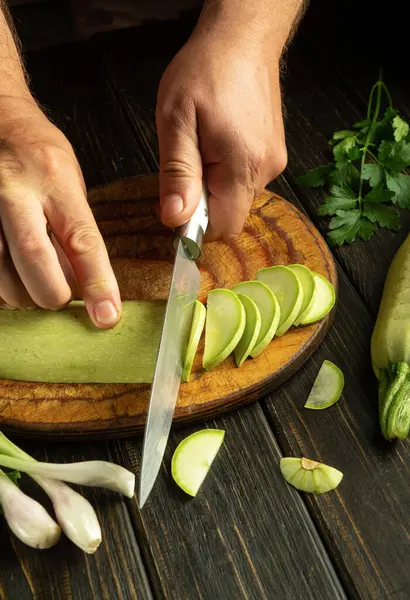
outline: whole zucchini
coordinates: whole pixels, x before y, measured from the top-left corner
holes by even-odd
[[[389,440],[406,438],[410,428],[410,233],[397,252],[389,268],[384,287],[378,314],[371,341],[371,354],[373,369],[379,380],[379,416],[381,429],[384,437]]]

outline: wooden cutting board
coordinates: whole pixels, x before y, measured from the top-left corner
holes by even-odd
[[[143,431],[149,396],[150,385],[95,385],[41,384],[0,380],[0,430],[29,437],[70,438],[101,438],[127,436]],[[89,200],[106,243],[120,287],[123,299],[166,299],[173,265],[172,233],[161,224],[156,211],[158,200],[158,175],[151,175],[123,180],[90,190]],[[241,281],[253,279],[258,269],[277,264],[301,263],[323,275],[337,285],[336,270],[332,255],[322,237],[310,221],[291,204],[267,190],[254,203],[242,235],[230,245],[219,242],[205,245],[199,264],[202,279],[199,300],[205,301],[208,291],[216,287],[229,287]],[[190,382],[182,384],[174,418],[178,423],[205,419],[251,402],[277,387],[295,373],[316,348],[329,328],[332,315],[328,315],[324,320],[311,326],[292,328],[283,336],[275,339],[257,359],[248,359],[239,370],[231,357],[212,372],[204,372],[201,367],[203,339],[195,361]]]

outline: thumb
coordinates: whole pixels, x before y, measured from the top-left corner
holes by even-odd
[[[160,159],[160,192],[161,220],[166,226],[174,228],[182,225],[190,219],[199,202],[202,185],[202,165],[200,152],[198,146],[198,138],[196,128],[196,118],[194,117],[192,123],[178,123],[158,118],[157,123]]]

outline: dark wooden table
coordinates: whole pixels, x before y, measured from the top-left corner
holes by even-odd
[[[382,441],[378,427],[376,383],[370,367],[369,342],[387,267],[410,227],[408,214],[398,235],[383,231],[371,241],[336,250],[340,288],[336,317],[329,335],[305,366],[278,391],[241,410],[206,424],[226,430],[226,441],[198,497],[191,501],[178,492],[170,477],[170,458],[178,442],[197,427],[173,431],[157,484],[141,514],[135,499],[128,501],[100,490],[84,490],[97,509],[103,532],[103,543],[96,554],[88,557],[65,539],[50,551],[33,551],[11,536],[4,521],[0,520],[0,598],[10,600],[166,599],[185,600],[333,600],[345,598],[408,600],[410,596],[410,443],[388,444]],[[195,16],[187,15],[177,23],[148,25],[143,28],[103,34],[88,41],[41,51],[27,58],[35,94],[74,145],[89,186],[159,169],[154,114],[157,84],[163,69],[191,31]],[[306,212],[320,228],[324,226],[314,215],[322,195],[320,191],[301,189],[294,183],[297,175],[325,160],[328,135],[362,117],[370,85],[377,76],[377,63],[334,44],[343,39],[342,25],[326,31],[328,48],[320,40],[322,16],[312,11],[290,51],[284,80],[289,167],[272,188]],[[43,444],[26,441],[25,446],[38,458],[52,460],[109,459],[120,463],[139,474],[141,463],[141,438],[123,441]],[[343,482],[335,492],[318,497],[301,495],[283,481],[277,466],[282,455],[303,455],[329,463],[344,472]],[[333,361],[343,369],[346,381],[343,397],[337,405],[319,415],[302,409],[307,393],[324,358]],[[409,94],[397,68],[387,72],[396,104],[409,118]]]

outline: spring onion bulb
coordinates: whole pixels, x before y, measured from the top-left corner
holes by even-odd
[[[0,503],[3,510],[4,516],[12,532],[25,544],[33,548],[42,549],[46,549],[55,545],[59,540],[61,536],[61,530],[59,526],[39,503],[22,492],[20,488],[8,478],[6,474],[0,470]]]

